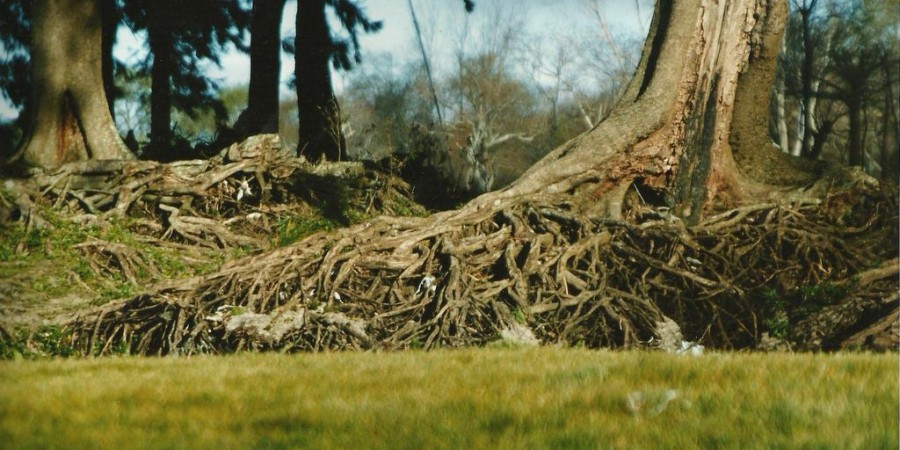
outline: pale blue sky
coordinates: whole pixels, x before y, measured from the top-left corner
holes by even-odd
[[[476,10],[468,17],[471,23],[487,20],[496,6],[525,14],[524,32],[544,37],[564,34],[595,33],[597,26],[587,6],[591,0],[476,0]],[[372,19],[384,21],[384,28],[376,34],[364,35],[360,38],[365,66],[368,61],[365,57],[382,53],[392,54],[394,63],[403,64],[411,58],[416,60],[420,58],[415,42],[415,36],[407,0],[362,0],[361,4]],[[451,58],[466,16],[462,0],[413,0],[424,33],[433,35],[432,57],[439,60]],[[639,18],[635,0],[598,0],[614,33],[633,34],[639,35],[647,24],[652,13],[652,0],[639,0],[641,17]],[[223,69],[213,69],[228,84],[246,84],[249,80],[249,58],[246,54],[232,53],[223,58]],[[296,1],[289,1],[285,9],[282,36],[294,35],[294,18],[296,10]],[[287,80],[293,71],[293,59],[284,54],[282,61],[282,79]],[[335,73],[335,89],[340,90],[344,87],[341,73]]]

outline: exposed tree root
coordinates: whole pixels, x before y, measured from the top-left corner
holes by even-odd
[[[86,354],[103,353],[115,347],[143,354],[226,352],[243,349],[339,350],[456,347],[485,344],[511,329],[526,326],[541,342],[594,347],[652,346],[662,337],[659,328],[675,321],[684,336],[716,348],[754,348],[772,333],[799,349],[833,349],[882,321],[897,305],[897,207],[894,193],[856,192],[852,202],[840,191],[818,204],[769,204],[735,209],[688,228],[664,209],[643,208],[631,222],[592,218],[561,202],[522,201],[474,220],[459,220],[450,213],[429,219],[380,218],[336,233],[315,235],[298,244],[231,263],[212,275],[161,284],[137,297],[84,316],[70,324],[74,344]],[[810,320],[818,320],[814,336],[805,335]],[[797,301],[803,291],[829,292]],[[865,313],[844,315],[846,308]],[[825,317],[839,317],[823,325]],[[786,319],[787,328],[776,326]]]
[[[340,223],[350,223],[350,218],[342,216],[354,201],[354,210],[392,214],[406,212],[409,194],[405,185],[381,171],[365,167],[359,163],[325,163],[314,166],[282,149],[277,135],[260,135],[231,146],[209,160],[183,161],[166,164],[149,161],[114,161],[92,160],[68,164],[49,170],[36,169],[27,180],[7,180],[9,190],[21,194],[14,204],[0,204],[0,209],[18,209],[20,213],[6,212],[0,216],[29,216],[28,197],[48,202],[59,209],[86,213],[90,218],[133,217],[144,218],[140,225],[148,235],[168,241],[214,248],[243,247],[262,250],[268,246],[265,237],[272,225],[286,209],[271,206],[301,202],[325,206],[331,219]],[[348,193],[347,183],[359,184]]]
[[[859,185],[835,186],[819,200],[749,205],[718,214],[694,226],[687,226],[666,209],[647,204],[640,195],[626,195],[631,185],[583,205],[571,204],[570,191],[475,201],[460,210],[424,218],[383,216],[336,232],[315,234],[289,247],[268,250],[267,235],[292,200],[331,204],[337,216],[348,201],[391,214],[404,205],[403,185],[353,164],[312,167],[280,150],[270,136],[232,146],[211,161],[182,163],[106,162],[79,163],[33,177],[31,192],[79,214],[77,220],[103,223],[103,216],[127,215],[138,238],[157,245],[189,249],[240,246],[266,252],[229,263],[208,276],[163,281],[135,297],[83,313],[67,325],[74,346],[87,355],[126,350],[141,354],[187,354],[255,349],[306,350],[435,348],[481,345],[511,334],[545,343],[597,347],[672,347],[675,335],[723,349],[775,347],[801,349],[878,348],[897,340],[891,316],[897,307],[897,194]],[[96,274],[117,276],[136,285],[159,272],[149,258],[129,246],[94,239],[77,245]],[[27,202],[19,198],[14,204],[27,216]]]

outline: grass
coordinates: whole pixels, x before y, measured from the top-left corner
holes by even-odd
[[[694,358],[655,353],[541,348],[520,350],[478,349],[439,352],[309,354],[297,355],[253,354],[185,359],[126,358],[0,362],[0,441],[14,448],[654,448],[725,448],[896,449],[898,445],[898,370],[897,355],[846,354],[832,355],[752,354],[709,354]]]

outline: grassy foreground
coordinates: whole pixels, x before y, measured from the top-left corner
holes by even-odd
[[[83,360],[0,361],[0,448],[366,448],[785,448],[898,449],[898,355],[844,354],[835,355],[747,354],[708,354],[698,357],[681,357],[659,353],[540,349],[514,350],[493,349],[379,354],[355,353],[304,355],[249,354],[185,359],[120,358]]]

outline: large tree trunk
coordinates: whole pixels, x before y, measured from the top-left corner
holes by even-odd
[[[234,127],[240,138],[260,134],[278,132],[279,114],[280,55],[281,43],[280,28],[285,0],[254,0],[251,20],[250,81],[247,107],[242,113]]]
[[[133,157],[116,131],[104,90],[101,67],[102,25],[100,8],[97,2],[73,0],[42,0],[34,2],[33,43],[31,55],[32,77],[32,104],[31,133],[13,158],[29,165],[48,167],[79,159],[120,159]]]
[[[587,197],[608,199],[602,205],[612,217],[619,217],[620,194],[634,181],[666,191],[666,201],[685,219],[696,221],[710,208],[731,206],[746,201],[763,198],[777,186],[807,182],[813,177],[805,163],[778,152],[767,133],[768,102],[779,44],[787,11],[783,2],[758,0],[707,1],[687,0],[659,3],[636,75],[622,98],[606,120],[590,131],[549,154],[511,186],[493,197],[514,198],[545,192],[564,193],[588,184]]]
[[[325,0],[299,0],[296,18],[296,58],[295,71],[298,97],[299,131],[298,154],[302,154],[312,161],[318,161],[324,157],[331,161],[346,160],[347,156],[345,140],[341,128],[340,108],[333,92],[330,70],[331,57],[333,45],[325,13],[326,4]]]
[[[174,8],[168,0],[155,0],[148,3],[148,11],[149,25],[148,29],[150,50],[153,55],[153,61],[151,73],[151,107],[150,142],[147,156],[152,159],[166,160],[171,159],[172,131],[171,125],[172,115],[172,85],[171,80],[175,62],[174,47],[174,38],[171,27],[172,23],[171,13]]]

